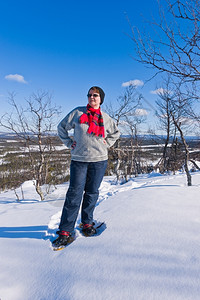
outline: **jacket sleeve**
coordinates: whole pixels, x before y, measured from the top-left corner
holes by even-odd
[[[113,146],[115,142],[119,139],[120,135],[120,132],[114,121],[110,118],[109,121],[109,126],[107,130],[105,131],[107,131],[107,135],[105,139],[107,143],[108,147],[109,147]]]
[[[70,148],[73,142],[72,138],[69,137],[69,131],[74,128],[73,119],[76,112],[76,109],[75,109],[69,113],[58,125],[57,130],[58,128],[58,135],[59,137],[65,145],[69,148]]]

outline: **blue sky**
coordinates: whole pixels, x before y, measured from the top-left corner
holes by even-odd
[[[76,106],[87,104],[86,96],[89,86],[98,85],[103,88],[106,94],[105,103],[114,102],[124,91],[123,83],[132,80],[140,80],[145,82],[151,75],[151,71],[130,58],[135,56],[133,43],[128,35],[131,31],[125,14],[127,14],[133,26],[140,26],[144,19],[150,19],[157,9],[157,0],[136,1],[132,0],[114,1],[75,1],[61,0],[57,1],[49,0],[19,1],[8,0],[0,2],[1,15],[0,20],[0,99],[1,103],[0,114],[10,110],[7,101],[8,92],[16,91],[17,101],[23,104],[24,98],[41,89],[53,93],[53,102],[62,107],[62,117]],[[155,80],[138,89],[152,105],[156,99],[156,95],[151,94],[150,91],[155,90],[157,86]],[[153,117],[153,111],[144,102],[144,107],[149,109],[149,118]]]

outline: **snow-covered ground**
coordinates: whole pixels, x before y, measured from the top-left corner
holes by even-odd
[[[0,194],[0,300],[7,300],[200,300],[200,202],[199,198],[200,182],[200,172],[192,173],[193,187],[187,187],[185,175],[163,176],[156,174],[147,175],[134,179],[123,185],[113,183],[113,177],[105,177],[100,190],[100,195],[95,212],[95,220],[106,222],[107,228],[99,236],[87,238],[80,235],[79,229],[76,229],[76,240],[64,250],[54,252],[51,248],[51,242],[54,238],[68,184],[60,185],[51,193],[46,201],[40,202],[35,192],[31,182],[26,182],[23,186],[25,200],[16,203],[14,191],[10,191]]]

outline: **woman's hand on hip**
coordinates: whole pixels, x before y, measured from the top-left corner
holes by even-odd
[[[76,141],[75,140],[71,146],[71,149],[75,149],[76,145]]]

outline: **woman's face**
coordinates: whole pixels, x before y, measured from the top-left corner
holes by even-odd
[[[91,107],[95,109],[98,109],[100,106],[101,101],[100,94],[91,89],[90,91],[89,89],[88,98],[88,102]]]

